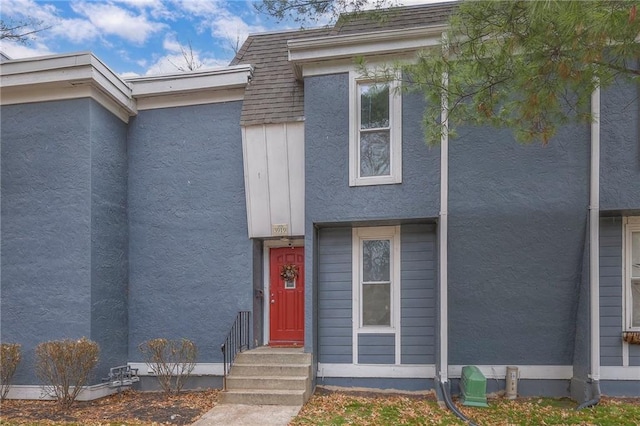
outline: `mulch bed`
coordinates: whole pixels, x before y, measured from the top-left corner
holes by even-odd
[[[121,393],[92,401],[77,401],[68,411],[61,411],[55,401],[25,400],[7,400],[3,402],[0,411],[0,424],[19,425],[31,424],[46,425],[72,423],[86,425],[107,425],[111,424],[144,425],[189,425],[216,405],[220,390],[184,391],[177,395],[166,396],[163,392],[137,392],[130,389]]]

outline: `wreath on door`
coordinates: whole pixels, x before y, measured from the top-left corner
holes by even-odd
[[[281,266],[280,273],[281,278],[285,281],[293,281],[297,278],[299,273],[299,269],[297,265],[290,264],[286,264]]]

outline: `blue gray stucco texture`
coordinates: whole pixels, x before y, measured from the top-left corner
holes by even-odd
[[[633,84],[621,78],[601,93],[601,112],[600,187],[600,208],[604,211],[631,211],[640,212],[640,104],[638,100],[640,90],[637,84]]]
[[[589,162],[589,135],[587,126],[563,129],[546,147],[539,144],[521,145],[514,141],[510,132],[491,129],[462,128],[459,134],[465,136],[450,142],[449,223],[449,360],[451,364],[513,364],[572,365],[576,310],[578,301],[577,288],[581,280],[588,202]]]
[[[131,122],[129,128],[129,265],[129,361],[143,361],[137,346],[146,340],[155,338],[192,339],[199,348],[199,362],[222,362],[220,348],[238,310],[252,310],[253,269],[252,242],[248,239],[244,187],[241,132],[239,127],[241,102],[225,103],[141,111]]]
[[[102,362],[96,370],[98,377],[109,363],[126,363],[127,316],[126,303],[127,269],[126,252],[127,231],[126,220],[126,172],[126,125],[115,119],[99,105],[90,99],[3,106],[1,119],[2,177],[1,334],[2,341],[22,344],[23,359],[14,378],[14,383],[37,384],[34,372],[34,348],[38,343],[56,339],[88,337],[100,343]],[[94,177],[105,178],[105,186],[92,183]]]

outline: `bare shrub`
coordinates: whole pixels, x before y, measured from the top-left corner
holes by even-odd
[[[4,401],[8,393],[11,383],[12,378],[21,360],[21,344],[3,343],[0,346],[0,401]]]
[[[139,349],[146,363],[156,376],[163,391],[167,394],[171,394],[174,390],[179,393],[195,367],[198,352],[195,343],[188,339],[172,340],[161,338],[157,338],[146,341],[139,345]]]
[[[99,347],[97,343],[83,337],[78,340],[66,339],[41,343],[35,348],[36,358],[36,376],[45,383],[45,391],[56,398],[61,407],[65,410],[71,406],[84,386],[88,381],[91,373],[97,364],[99,356]]]

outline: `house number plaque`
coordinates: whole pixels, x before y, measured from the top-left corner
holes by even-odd
[[[275,224],[273,225],[272,226],[272,236],[285,236],[289,235],[288,226],[288,224]]]

